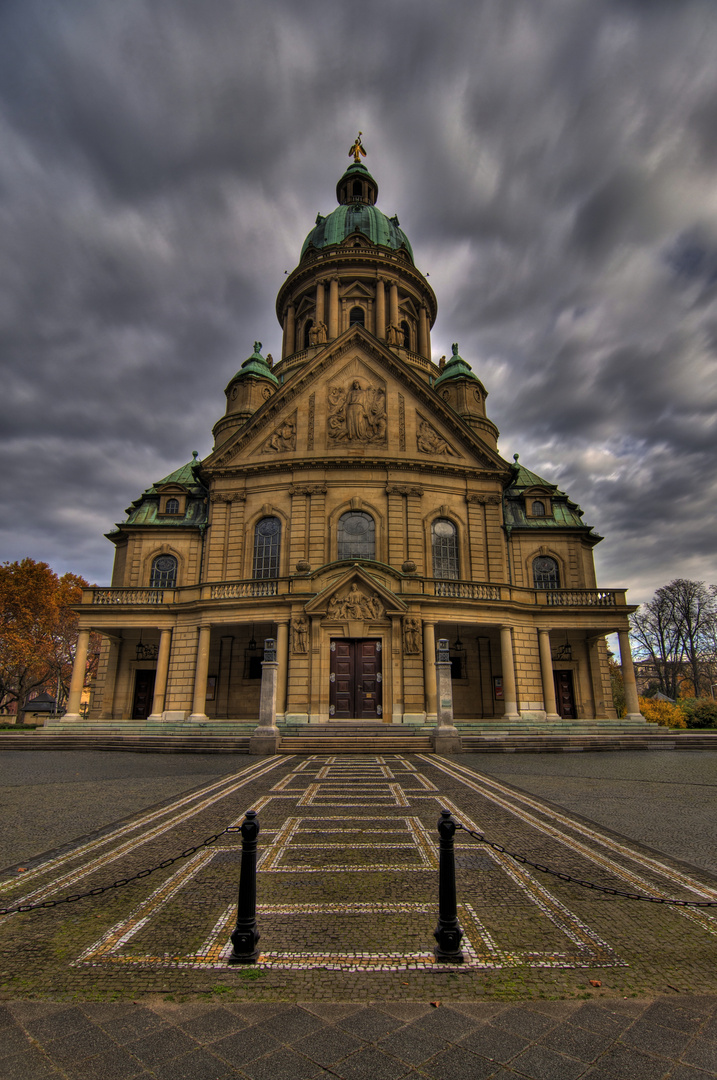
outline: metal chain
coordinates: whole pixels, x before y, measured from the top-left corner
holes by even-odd
[[[152,868],[145,869],[130,877],[120,879],[110,885],[94,888],[84,893],[77,893],[55,900],[48,900],[33,904],[25,904],[12,908],[6,908],[0,909],[0,916],[46,908],[52,908],[61,904],[75,902],[86,897],[97,896],[111,890],[121,888],[132,882],[149,876],[157,870],[167,868],[179,859],[187,858],[199,850],[212,844],[226,833],[240,832],[241,826],[229,826],[219,833],[211,836],[197,844],[184,850],[178,855],[164,860]]]
[[[527,865],[539,871],[553,876],[563,881],[614,896],[638,901],[686,907],[704,908],[717,906],[717,901],[694,901],[666,898],[627,892],[613,888],[602,886],[555,870],[542,864],[533,862],[526,857],[509,851],[502,845],[487,840],[484,835],[471,829],[454,819],[456,827],[496,851],[507,855],[522,864]]]

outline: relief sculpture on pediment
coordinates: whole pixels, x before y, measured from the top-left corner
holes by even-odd
[[[453,457],[458,455],[450,445],[429,422],[417,414],[417,430],[416,434],[417,442],[417,448],[419,452],[432,455]]]
[[[369,596],[362,594],[354,581],[345,597],[340,598],[337,592],[328,603],[327,618],[333,621],[360,620],[376,621],[384,617],[385,609],[376,592]]]
[[[262,453],[276,453],[291,452],[296,449],[296,412],[290,417],[286,418],[282,422],[265,441],[262,448]]]
[[[328,439],[335,444],[344,444],[386,445],[387,424],[385,388],[371,384],[366,377],[354,377],[347,380],[345,385],[331,385],[328,389]]]

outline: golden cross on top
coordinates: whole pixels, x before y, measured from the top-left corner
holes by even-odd
[[[354,143],[348,152],[348,156],[353,156],[356,163],[360,163],[360,156],[366,156],[366,152],[361,143],[361,137],[362,133],[360,130]]]

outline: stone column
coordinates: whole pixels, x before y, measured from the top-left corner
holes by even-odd
[[[424,669],[424,686],[426,721],[437,720],[437,682],[435,662],[435,622],[430,622],[423,620]]]
[[[172,633],[171,629],[161,629],[155,683],[152,712],[148,718],[149,722],[160,722],[163,718],[169,664]]]
[[[192,713],[188,719],[191,722],[207,721],[206,711],[206,694],[209,663],[209,657],[211,630],[211,626],[199,626],[195,671],[194,688]]]
[[[325,321],[325,294],[324,283],[321,281],[317,283],[316,289],[315,312],[315,325]]]
[[[260,699],[259,722],[250,739],[249,753],[257,755],[275,754],[279,743],[279,731],[276,725],[277,686],[278,680],[278,664],[276,658],[276,643],[274,639],[265,639]]]
[[[454,724],[453,711],[451,671],[449,644],[447,639],[440,639],[437,647],[435,664],[438,695],[437,700],[437,723],[432,734],[434,751],[438,753],[460,753],[462,748],[459,734]]]
[[[121,639],[113,638],[108,638],[108,651],[100,715],[102,719],[113,719],[115,689],[121,643]]]
[[[277,644],[276,648],[277,674],[276,713],[278,717],[284,718],[286,709],[289,650],[288,646],[289,640],[289,617],[281,621],[277,621]]]
[[[427,310],[425,305],[421,305],[419,312],[418,343],[418,351],[425,359],[430,359],[430,355],[428,347],[428,325]]]
[[[517,707],[517,696],[512,641],[512,635],[511,626],[500,626],[502,674],[504,695],[504,719],[513,720],[521,720]]]
[[[90,629],[84,629],[79,631],[68,699],[67,710],[63,718],[63,722],[81,722],[81,717],[79,711],[86,673],[86,665],[90,634]]]
[[[400,326],[399,325],[398,285],[394,282],[390,286],[389,323],[396,327]]]
[[[332,277],[330,281],[329,298],[328,340],[333,340],[338,336],[339,330],[339,281],[338,277]]]
[[[546,629],[538,628],[541,675],[543,688],[544,708],[546,712],[546,720],[559,720],[560,718],[557,712],[550,640],[550,632]]]
[[[618,634],[626,708],[626,718],[636,720],[643,719],[639,706],[638,695],[629,639],[629,633],[621,629]]]
[[[386,302],[384,282],[379,278],[376,283],[376,337],[384,341],[386,337]]]
[[[289,304],[287,311],[285,341],[285,356],[291,356],[295,350],[295,309],[293,304]]]

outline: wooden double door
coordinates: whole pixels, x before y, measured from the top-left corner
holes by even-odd
[[[573,680],[573,673],[569,670],[560,670],[554,672],[555,691],[557,712],[560,717],[564,719],[575,719],[577,715],[575,704],[575,700]]]
[[[330,686],[329,711],[331,719],[382,719],[382,659],[381,642],[376,639],[332,639],[330,647]]]

